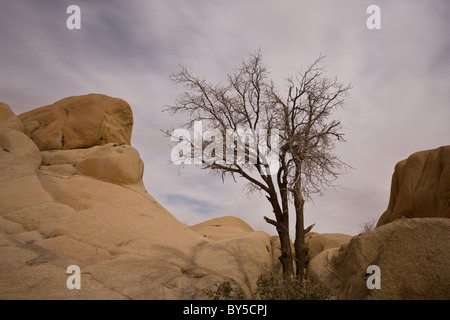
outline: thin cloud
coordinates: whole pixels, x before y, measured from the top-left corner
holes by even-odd
[[[450,82],[450,40],[448,36],[450,8],[446,0],[433,0],[433,7],[424,2],[400,1],[379,3],[382,14],[382,29],[373,31],[366,29],[368,1],[341,0],[305,1],[292,0],[272,1],[249,0],[243,1],[146,1],[78,1],[82,14],[82,30],[68,30],[64,24],[68,16],[65,11],[72,1],[3,1],[0,5],[0,71],[0,100],[10,105],[16,114],[54,102],[67,96],[98,92],[125,99],[132,106],[135,122],[132,140],[145,164],[144,183],[151,194],[181,220],[191,224],[221,215],[235,215],[249,222],[253,228],[275,234],[273,227],[265,223],[261,216],[271,214],[270,204],[261,196],[246,197],[242,192],[243,181],[225,183],[197,168],[187,168],[179,175],[177,166],[167,164],[170,157],[169,139],[159,134],[159,129],[175,128],[178,120],[161,111],[163,106],[172,104],[183,89],[170,82],[169,75],[177,71],[180,63],[212,81],[220,81],[256,49],[261,47],[264,61],[271,66],[272,75],[281,91],[286,77],[310,63],[321,53],[326,54],[325,66],[330,77],[338,76],[341,82],[352,84],[353,88],[345,108],[338,113],[347,132],[347,142],[337,147],[336,151],[344,161],[356,168],[338,179],[337,191],[327,190],[325,196],[306,206],[305,223],[317,223],[314,231],[356,234],[365,217],[381,215],[387,205],[391,177],[395,163],[417,151],[449,144],[450,94],[447,87]]]
[[[214,215],[217,211],[217,207],[215,204],[205,201],[200,200],[195,198],[191,198],[183,195],[177,194],[167,194],[162,195],[163,199],[174,206],[188,206],[192,208],[200,214],[209,215]]]

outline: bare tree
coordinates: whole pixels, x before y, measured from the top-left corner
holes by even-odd
[[[196,163],[225,179],[228,174],[234,179],[238,176],[245,178],[250,191],[259,191],[265,194],[272,207],[274,219],[264,216],[265,221],[276,227],[281,242],[281,254],[279,258],[284,274],[304,279],[307,251],[304,238],[314,225],[304,228],[304,204],[315,195],[322,195],[325,188],[333,185],[333,181],[349,167],[332,152],[337,141],[344,141],[341,122],[332,118],[333,113],[342,106],[350,88],[334,79],[327,78],[321,65],[325,57],[320,56],[303,72],[287,79],[287,90],[283,99],[269,76],[269,67],[263,63],[260,51],[256,51],[230,75],[225,83],[213,84],[195,75],[184,67],[171,77],[175,83],[184,85],[186,91],[176,100],[175,104],[164,109],[172,114],[185,114],[189,119],[182,124],[187,130],[194,128],[201,122],[201,128],[210,130],[203,140],[190,139],[189,135],[165,131],[175,141],[182,141],[175,150],[182,160],[191,159],[189,163]],[[289,212],[293,205],[295,215],[295,238],[293,255],[289,230]]]

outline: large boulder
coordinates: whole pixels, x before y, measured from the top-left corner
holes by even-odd
[[[380,218],[374,230],[362,233],[352,238],[350,242],[339,247],[324,250],[312,258],[307,269],[309,279],[314,282],[324,281],[339,299],[449,299],[450,269],[450,211],[449,201],[450,197],[450,146],[444,146],[436,149],[417,152],[397,164],[392,179],[390,201],[387,209]],[[381,271],[381,289],[369,289],[366,282],[368,278],[367,269],[370,265],[377,265]]]
[[[137,150],[127,144],[131,135],[131,111],[122,100],[98,95],[66,98],[57,103],[21,115],[30,138],[24,133],[19,120],[6,105],[0,104],[0,111],[0,205],[0,299],[206,299],[205,290],[213,289],[218,281],[231,278],[242,284],[244,291],[248,293],[254,289],[257,275],[273,267],[272,239],[267,233],[255,231],[242,220],[231,217],[220,218],[189,228],[175,218],[148,193],[142,182],[143,164]],[[65,284],[68,278],[67,267],[75,264],[81,268],[81,290],[69,290]],[[59,140],[64,135],[64,144]]]
[[[125,183],[131,184],[141,182],[143,174],[144,166],[138,151],[131,146],[123,144],[110,143],[102,146],[96,146],[85,149],[63,150],[51,150],[41,152],[42,160],[42,164],[40,170],[48,174],[55,174],[70,175],[81,174],[112,182]]]
[[[41,151],[50,150],[61,150],[87,148],[98,145],[102,145],[110,143],[119,143],[130,144],[133,122],[133,117],[131,108],[127,102],[121,99],[98,94],[87,94],[89,95],[76,96],[65,98],[50,105],[45,106],[20,114],[18,117],[23,123],[26,132],[35,143]]]
[[[191,226],[190,228],[205,237],[209,239],[215,240],[219,240],[242,236],[243,235],[249,232],[254,232],[253,228],[246,223],[242,220],[236,217],[232,216],[225,216],[223,217],[216,218]]]
[[[229,278],[233,279],[243,284],[244,292],[249,296],[254,289],[259,274],[281,269],[278,259],[279,253],[279,244],[278,237],[271,237],[264,232],[259,231],[255,231],[245,222],[237,217],[229,216],[225,216],[209,220],[190,227],[190,228],[206,238],[214,241],[198,248],[192,256],[192,261],[193,265],[197,265],[197,272],[205,273],[204,268],[207,267],[211,270],[220,271],[227,274]],[[246,271],[243,281],[240,273],[244,270],[257,267],[258,272],[250,272]],[[215,259],[211,260],[212,255]]]
[[[324,283],[329,288],[331,292],[337,295],[342,284],[341,283],[336,275],[331,274],[332,271],[331,262],[339,253],[340,247],[335,247],[324,250],[317,255],[308,263],[307,270],[307,277],[310,282],[317,284]]]
[[[450,145],[430,150],[422,151],[413,154],[406,159],[397,163],[392,178],[390,198],[388,208],[381,216],[376,226],[380,226],[402,217],[411,218],[438,217],[443,217],[450,218]]]
[[[24,132],[24,127],[22,123],[16,116],[14,113],[6,103],[0,102],[0,130],[8,128],[9,129],[18,130],[16,131]]]
[[[322,281],[326,283],[337,297],[341,299],[441,299],[450,300],[450,254],[450,220],[445,218],[417,218],[407,219],[403,218],[353,237],[348,245],[324,251],[315,257],[308,266],[308,276],[313,281]],[[366,272],[369,265],[377,265],[380,269],[381,288],[369,290],[366,282],[369,276]]]
[[[29,174],[35,173],[38,169],[41,163],[41,155],[38,148],[36,146],[25,134],[17,130],[6,128],[0,128],[0,177],[6,178],[12,176],[23,176]]]
[[[212,219],[191,227],[191,228],[204,237],[213,240],[206,244],[197,248],[192,255],[191,262],[190,272],[200,276],[211,275],[212,272],[218,272],[222,274],[226,274],[228,279],[232,279],[240,283],[243,287],[245,293],[249,296],[255,289],[258,276],[263,273],[272,271],[278,267],[278,261],[274,255],[273,240],[267,233],[259,231],[255,231],[245,222],[239,218],[228,216]]]
[[[310,261],[316,256],[323,251],[331,248],[335,248],[347,243],[351,240],[352,236],[346,234],[338,233],[325,233],[321,234],[312,232],[307,235],[305,239],[306,247],[307,245],[308,251],[307,260]]]

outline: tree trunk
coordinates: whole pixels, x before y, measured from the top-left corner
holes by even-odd
[[[298,177],[295,184],[293,193],[295,210],[296,217],[295,230],[295,238],[294,243],[295,253],[296,273],[296,277],[302,284],[305,277],[305,271],[307,259],[307,249],[305,241],[304,216],[304,205],[305,201],[302,195],[301,188],[301,172],[299,168],[301,168],[301,162],[299,165],[297,162],[296,176]]]
[[[296,192],[294,196],[294,201],[296,216],[296,231],[294,244],[295,252],[296,271],[296,275],[297,279],[303,281],[305,278],[305,271],[307,260],[307,254],[308,250],[306,246],[305,240],[304,217],[304,199]]]
[[[278,201],[271,197],[267,197],[271,204],[276,217],[277,222],[264,216],[264,218],[268,224],[269,223],[275,226],[280,240],[280,246],[281,254],[279,258],[278,258],[281,264],[283,273],[286,276],[294,276],[293,259],[293,255],[290,237],[289,234],[289,215],[282,212],[279,206]]]
[[[282,215],[282,219],[279,222],[280,228],[276,228],[280,239],[281,255],[279,259],[281,263],[284,276],[293,276],[294,274],[293,261],[293,257],[290,237],[289,234],[289,219],[288,215]]]

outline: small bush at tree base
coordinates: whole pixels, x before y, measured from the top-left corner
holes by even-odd
[[[257,282],[257,287],[254,293],[256,299],[265,300],[328,300],[332,298],[328,287],[322,284],[314,284],[307,280],[303,282],[297,279],[277,273],[267,273],[259,275]]]
[[[297,279],[285,276],[279,273],[272,272],[262,274],[258,277],[255,290],[250,297],[247,296],[239,283],[232,279],[228,279],[221,282],[216,283],[215,290],[211,290],[206,292],[207,297],[213,300],[241,300],[245,299],[266,300],[329,300],[334,298],[331,294],[329,288],[323,284],[314,284],[307,280],[302,282]]]
[[[214,290],[209,290],[205,292],[208,298],[215,300],[242,300],[247,298],[245,293],[240,284],[236,281],[232,279],[228,279],[221,282],[217,282],[215,285],[216,289]]]

